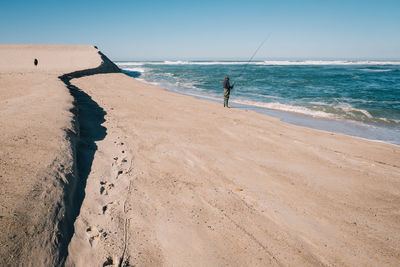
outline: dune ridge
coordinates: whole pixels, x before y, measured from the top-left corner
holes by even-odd
[[[72,91],[80,88],[70,88],[69,79],[95,73],[118,72],[118,68],[94,47],[88,46],[39,45],[0,45],[0,75],[2,111],[0,118],[2,129],[0,137],[1,150],[0,155],[1,160],[0,195],[2,201],[0,219],[1,228],[5,230],[0,233],[0,266],[22,266],[26,265],[41,266],[50,266],[63,265],[67,254],[67,247],[73,233],[73,223],[79,211],[77,204],[77,189],[84,190],[78,186],[79,180],[76,155],[80,138],[79,121],[75,114],[80,113],[73,96]],[[38,66],[33,65],[35,57],[39,62]]]

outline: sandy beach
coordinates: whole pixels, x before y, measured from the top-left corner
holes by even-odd
[[[399,266],[400,259],[400,146],[377,142],[285,124],[275,118],[242,109],[226,109],[220,104],[170,92],[119,73],[115,65],[91,46],[0,45],[0,229],[0,266],[13,266],[223,266]],[[35,57],[39,62],[38,67],[33,64]]]

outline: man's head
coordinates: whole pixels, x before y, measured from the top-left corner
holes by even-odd
[[[226,75],[225,80],[229,80],[229,77],[227,76]]]

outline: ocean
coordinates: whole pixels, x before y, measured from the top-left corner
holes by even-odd
[[[226,75],[230,76],[231,83],[235,81],[235,87],[231,92],[230,103],[232,107],[248,109],[280,118],[282,121],[297,125],[400,145],[400,61],[333,61],[254,61],[249,64],[242,61],[122,61],[115,62],[125,73],[138,79],[178,93],[186,94],[213,101],[223,102],[223,94],[222,83]]]

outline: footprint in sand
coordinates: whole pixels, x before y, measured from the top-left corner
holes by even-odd
[[[109,266],[114,265],[114,262],[112,257],[110,256],[108,256],[106,260],[103,264],[103,267],[105,266]]]
[[[111,202],[107,204],[102,207],[102,214],[106,214],[104,213],[108,210],[108,206],[113,204],[113,202]]]
[[[101,184],[100,191],[101,196],[104,192],[104,195],[108,195],[108,190],[112,190],[110,189],[114,188],[114,184],[112,183],[111,183],[107,185],[107,181],[100,181],[100,186]]]
[[[101,196],[103,193],[106,195],[109,193],[105,190],[105,187],[107,183],[107,181],[100,181],[100,186],[101,184],[100,191]]]
[[[91,247],[95,247],[97,245],[99,236],[100,236],[100,232],[98,231],[96,227],[88,227],[86,230],[86,232],[88,236],[88,240]]]

